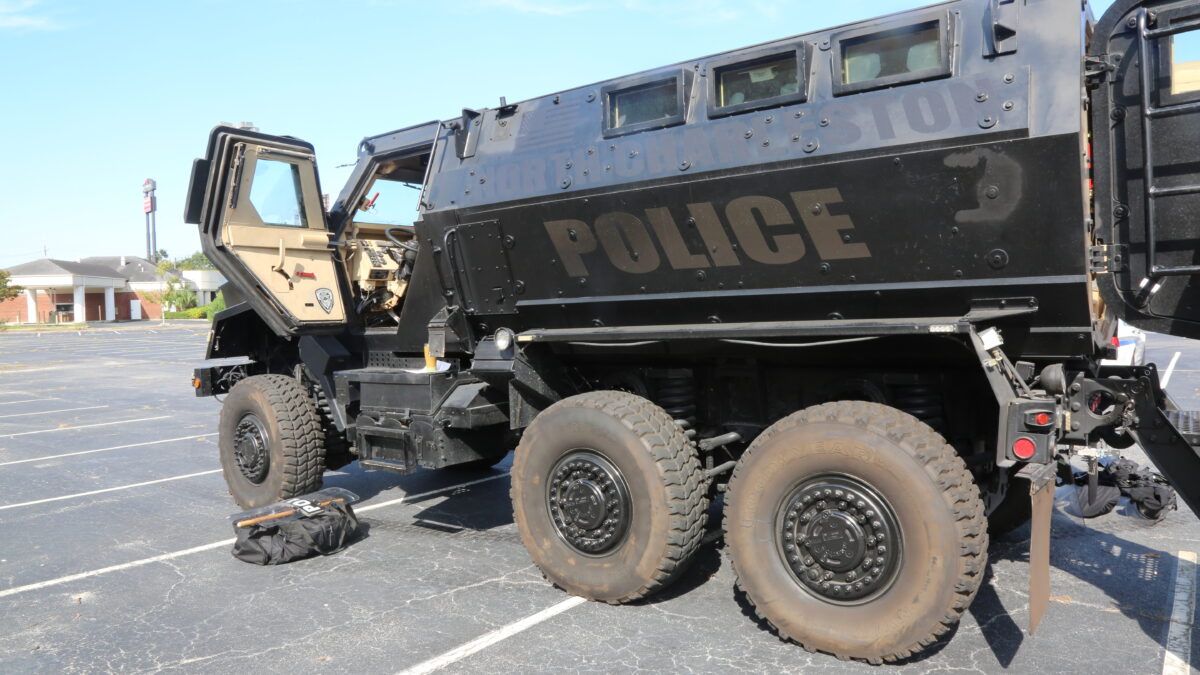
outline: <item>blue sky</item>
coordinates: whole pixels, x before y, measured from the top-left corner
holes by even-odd
[[[457,0],[445,2],[408,2],[401,0],[201,0],[94,2],[59,0],[0,0],[0,268],[40,257],[44,246],[54,258],[145,253],[140,185],[147,176],[159,184],[158,241],[175,258],[199,249],[195,228],[182,222],[183,201],[192,159],[203,152],[209,128],[221,121],[252,121],[264,132],[297,136],[316,144],[324,191],[337,194],[346,178],[361,137],[429,120],[452,118],[464,107],[494,106],[502,95],[513,101],[691,58],[919,6],[923,0],[774,0]],[[1098,16],[1111,0],[1099,0],[1094,10]]]

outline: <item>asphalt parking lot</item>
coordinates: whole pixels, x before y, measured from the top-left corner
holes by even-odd
[[[220,476],[214,433],[219,403],[191,395],[190,371],[203,357],[206,326],[188,325],[0,335],[0,672],[152,671],[399,672],[417,666],[449,672],[840,672],[873,670],[783,643],[749,616],[733,588],[732,572],[715,536],[683,580],[648,602],[621,607],[575,602],[543,581],[520,544],[508,500],[508,461],[483,473],[422,472],[409,476],[362,472],[355,464],[328,475],[325,483],[358,493],[366,536],[339,555],[263,569],[232,559],[229,515],[236,510]],[[973,671],[1162,672],[1168,633],[1176,649],[1190,641],[1188,663],[1199,664],[1194,605],[1175,589],[1194,580],[1196,566],[1178,561],[1200,551],[1200,521],[1184,506],[1156,526],[1129,514],[1124,504],[1114,513],[1086,522],[1071,514],[1071,488],[1060,488],[1053,527],[1051,606],[1036,636],[1027,636],[1027,526],[991,543],[989,575],[974,604],[950,639],[919,660],[875,669],[888,672]],[[1184,408],[1200,408],[1200,342],[1151,335],[1146,355],[1163,369],[1174,360],[1168,389]]]

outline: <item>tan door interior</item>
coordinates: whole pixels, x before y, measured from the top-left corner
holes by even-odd
[[[220,238],[225,247],[237,257],[287,311],[300,322],[341,322],[346,318],[336,274],[334,251],[329,247],[330,234],[327,230],[312,156],[246,143],[235,145],[235,169],[230,173],[229,198],[222,221]]]

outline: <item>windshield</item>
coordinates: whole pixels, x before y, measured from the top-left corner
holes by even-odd
[[[380,178],[375,180],[365,194],[362,204],[355,214],[354,219],[355,224],[372,224],[390,226],[410,226],[417,217],[417,208],[420,195],[419,186]]]

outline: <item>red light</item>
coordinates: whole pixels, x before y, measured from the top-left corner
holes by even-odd
[[[1111,339],[1111,345],[1115,347],[1119,347],[1120,345],[1120,341],[1118,336],[1114,335]]]
[[[1035,423],[1039,426],[1047,426],[1050,422],[1050,417],[1048,413],[1043,412],[1037,414],[1035,418]]]
[[[1036,454],[1037,448],[1033,441],[1027,438],[1021,438],[1013,443],[1013,454],[1020,459],[1027,460],[1031,458]]]

